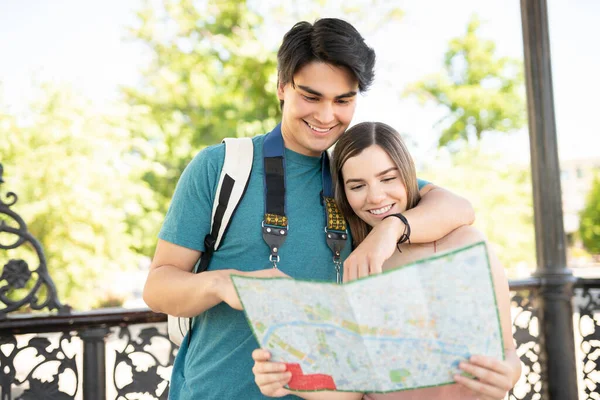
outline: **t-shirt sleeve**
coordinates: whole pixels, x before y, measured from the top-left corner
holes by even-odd
[[[204,238],[210,231],[213,200],[224,157],[224,144],[206,148],[196,155],[192,161],[185,168],[178,182],[158,237],[161,239],[180,246],[204,252]]]
[[[419,191],[428,184],[432,183],[431,182],[421,179],[417,178],[418,187]]]

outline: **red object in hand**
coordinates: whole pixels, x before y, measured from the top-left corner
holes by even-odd
[[[304,375],[304,374],[299,364],[295,363],[286,363],[287,371],[292,372],[292,377],[288,384],[289,389],[294,390],[336,390],[336,386],[334,380],[330,375],[320,374],[316,374]]]

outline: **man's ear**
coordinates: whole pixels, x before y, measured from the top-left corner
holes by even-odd
[[[277,96],[279,100],[284,100],[284,95],[285,85],[282,85],[281,82],[278,82],[277,89]]]

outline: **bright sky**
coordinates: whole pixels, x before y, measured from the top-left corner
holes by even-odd
[[[139,45],[124,41],[126,26],[131,24],[139,1],[20,0],[0,2],[0,97],[17,112],[35,95],[33,82],[49,81],[69,84],[101,106],[117,96],[118,85],[133,85],[144,62],[144,51]],[[367,42],[376,49],[378,62],[376,82],[360,103],[355,120],[382,120],[411,135],[415,143],[415,158],[425,157],[433,149],[437,135],[433,127],[439,116],[433,107],[423,108],[411,100],[400,100],[399,95],[407,84],[440,70],[443,54],[450,39],[464,33],[468,19],[476,12],[484,22],[482,35],[496,41],[499,54],[522,58],[522,37],[519,0],[456,0],[451,2],[440,0],[405,0],[397,3],[405,12],[405,18],[387,31],[374,35],[366,33]],[[600,35],[600,0],[549,0],[549,10],[555,106],[561,158],[600,157],[600,132],[596,108],[600,85],[597,75],[600,70],[600,55],[597,40]],[[522,132],[507,140],[489,140],[489,145],[527,159],[529,142],[526,133]],[[272,30],[279,39],[288,26],[274,26]],[[357,20],[358,30],[364,31]]]

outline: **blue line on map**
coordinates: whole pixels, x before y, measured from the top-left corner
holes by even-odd
[[[395,342],[417,342],[423,344],[432,344],[440,347],[439,351],[443,354],[454,355],[469,358],[470,356],[469,350],[466,346],[447,343],[439,340],[429,339],[407,338],[384,338],[373,336],[362,336],[355,332],[334,325],[321,323],[310,323],[303,321],[296,321],[283,324],[276,324],[270,327],[266,332],[262,340],[262,346],[266,347],[271,335],[273,335],[276,330],[289,326],[310,326],[341,331],[346,334],[360,338],[364,340],[386,341]]]

